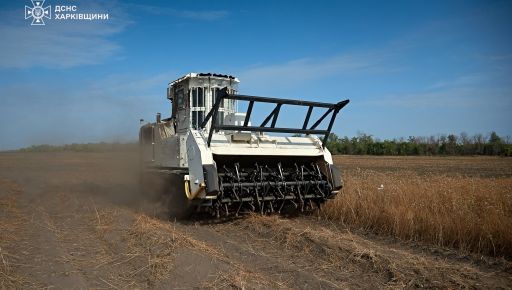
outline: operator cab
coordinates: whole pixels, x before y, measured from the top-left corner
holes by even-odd
[[[238,88],[239,80],[235,77],[228,75],[205,73],[190,73],[170,83],[167,89],[167,97],[172,103],[172,114],[171,118],[175,123],[177,133],[185,133],[189,128],[197,130],[204,119],[206,114],[212,109],[220,90],[226,87],[229,94],[236,94]],[[220,105],[217,117],[216,124],[224,124],[225,116],[234,116],[236,112],[236,100],[225,99]],[[209,129],[211,119],[205,127]]]

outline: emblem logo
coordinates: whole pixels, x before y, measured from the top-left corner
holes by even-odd
[[[27,19],[32,18],[32,22],[31,25],[45,25],[44,20],[44,18],[51,19],[51,6],[43,7],[45,0],[31,0],[33,7],[25,6],[25,19]]]

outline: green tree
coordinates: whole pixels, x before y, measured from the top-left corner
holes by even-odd
[[[328,137],[326,146],[331,153],[334,154],[339,154],[341,153],[339,149],[340,142],[339,138],[336,134],[332,133],[330,133],[330,135]]]
[[[495,132],[494,131],[490,133],[489,141],[486,147],[487,151],[486,153],[490,155],[502,155],[504,152],[504,144],[501,137]]]

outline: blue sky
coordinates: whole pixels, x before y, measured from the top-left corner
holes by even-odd
[[[216,72],[237,75],[241,81],[240,92],[248,94],[334,102],[350,97],[351,102],[342,112],[333,129],[335,134],[353,136],[362,131],[379,138],[390,138],[466,132],[470,134],[496,131],[501,135],[512,135],[512,1],[350,1],[197,1],[97,1],[46,0],[45,5],[76,5],[80,13],[109,13],[107,21],[46,20],[46,26],[33,26],[24,17],[24,5],[32,6],[30,1],[2,1],[0,14],[0,150],[17,148],[34,144],[133,140],[137,137],[140,118],[153,119],[156,111],[168,116],[170,105],[165,97],[166,84],[188,72]],[[291,114],[284,124],[293,124],[299,116]]]

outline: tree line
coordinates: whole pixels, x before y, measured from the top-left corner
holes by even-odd
[[[350,138],[346,136],[341,138],[331,132],[326,145],[332,154],[367,155],[415,155],[419,156],[440,155],[482,155],[505,156],[512,156],[512,143],[509,137],[501,137],[495,131],[486,136],[479,134],[471,136],[465,133],[458,135],[453,134],[424,137],[417,137],[411,136],[407,139],[402,138],[389,140],[380,140],[362,132],[358,136]]]
[[[479,134],[471,136],[465,133],[458,135],[453,134],[424,137],[415,137],[411,136],[407,139],[402,138],[389,140],[381,140],[365,133],[361,133],[354,137],[350,138],[346,136],[341,138],[332,132],[327,141],[326,146],[332,154],[363,155],[413,155],[420,156],[443,155],[482,155],[505,156],[512,156],[512,141],[510,137],[505,137],[499,136],[495,131],[486,136]],[[23,152],[60,152],[64,151],[79,152],[106,152],[129,151],[137,149],[138,143],[134,142],[121,143],[117,142],[111,143],[101,142],[99,143],[89,143],[58,145],[35,145],[17,150]]]

